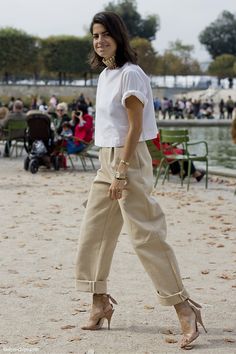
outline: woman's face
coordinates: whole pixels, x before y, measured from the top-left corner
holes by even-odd
[[[107,59],[115,55],[117,49],[117,45],[115,41],[110,35],[110,34],[102,24],[95,23],[93,26],[93,46],[96,53],[101,57]]]
[[[60,117],[62,117],[64,113],[64,110],[59,108],[56,110],[57,115]]]

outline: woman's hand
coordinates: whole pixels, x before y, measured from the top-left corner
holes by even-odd
[[[125,185],[126,187],[127,181],[125,180],[119,180],[114,178],[110,186],[109,191],[109,197],[113,200],[121,199],[122,197],[122,193],[124,189]]]

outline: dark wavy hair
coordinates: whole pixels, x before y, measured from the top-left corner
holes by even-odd
[[[117,45],[116,56],[115,54],[116,64],[118,67],[122,67],[125,63],[130,62],[137,65],[137,56],[135,52],[131,47],[129,41],[129,37],[127,28],[125,24],[119,15],[113,12],[107,11],[97,13],[95,16],[94,16],[90,26],[90,31],[93,35],[93,24],[100,24],[104,26],[111,36],[115,41]],[[105,65],[102,61],[103,58],[101,57],[93,50],[90,55],[90,64],[92,68],[96,69],[105,67]]]

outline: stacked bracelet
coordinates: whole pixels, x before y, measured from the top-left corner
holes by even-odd
[[[116,171],[115,174],[115,179],[120,180],[126,180],[126,175],[121,173],[118,171]]]
[[[125,164],[123,165],[129,166],[129,162],[128,162],[124,160],[120,160],[120,163]]]

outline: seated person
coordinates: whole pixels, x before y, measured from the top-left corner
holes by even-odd
[[[58,134],[59,135],[61,134],[62,130],[62,126],[65,121],[69,122],[70,121],[70,117],[68,115],[68,107],[66,103],[64,102],[62,102],[58,104],[56,110],[57,116],[57,120],[55,120],[56,127],[55,125],[55,127]]]
[[[92,117],[89,113],[88,115],[88,107],[86,104],[80,103],[77,108],[82,114],[82,120],[84,121],[83,123],[84,129],[86,132],[86,136],[84,139],[85,141],[90,142],[93,138],[94,129],[93,122],[93,115]]]
[[[2,120],[7,116],[9,112],[8,108],[4,107],[0,107],[0,120]]]
[[[67,142],[66,147],[69,154],[71,154],[76,153],[81,151],[85,148],[87,144],[91,142],[92,138],[92,134],[90,126],[90,122],[83,119],[83,115],[81,113],[77,112],[73,112],[72,115],[72,119],[74,132],[73,139],[68,139]]]
[[[66,121],[66,123],[65,121],[62,125],[62,131],[60,135],[63,138],[68,139],[73,137],[73,133],[70,123]]]
[[[167,143],[163,143],[161,147],[160,136],[160,134],[158,133],[156,138],[152,140],[155,145],[159,151],[162,149],[163,152],[166,156],[175,154],[182,155],[184,154],[184,150],[181,149],[176,147],[177,148],[170,148],[170,145]],[[191,164],[191,168],[190,172],[191,176],[195,178],[199,183],[203,177],[204,177],[205,173],[204,171],[197,170],[194,165],[192,161]],[[171,159],[168,159],[168,162],[170,162],[170,169],[173,175],[179,174],[180,176],[181,169],[180,164],[177,160],[171,163]],[[188,166],[188,162],[184,160],[183,164],[184,172],[183,178],[187,177]],[[153,161],[152,160],[153,166],[157,166],[159,163],[159,161],[154,160]]]
[[[13,112],[8,113],[4,118],[0,120],[0,125],[1,135],[4,135],[3,130],[8,128],[9,122],[9,121],[14,120],[12,121],[18,120],[22,120],[26,121],[26,115],[23,111],[24,106],[22,101],[20,100],[16,100],[13,105]],[[24,137],[25,130],[15,130],[14,133],[13,139],[23,139]],[[10,150],[11,146],[11,141],[7,141],[5,145],[4,153],[4,157],[9,157]]]

